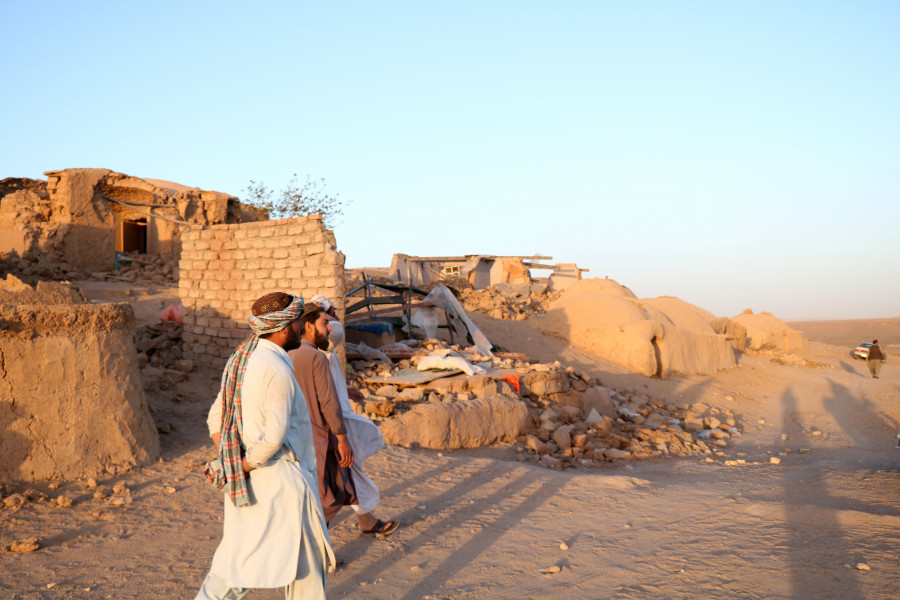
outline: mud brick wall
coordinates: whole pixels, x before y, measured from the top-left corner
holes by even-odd
[[[320,214],[300,218],[227,225],[214,225],[204,229],[196,228],[182,233],[179,290],[184,308],[184,356],[201,365],[223,367],[235,347],[251,333],[248,323],[252,303],[264,294],[276,291],[298,294],[307,300],[318,293],[334,300],[341,318],[344,308],[343,273],[345,256],[337,251],[333,233],[324,227]]]
[[[160,453],[159,438],[144,395],[134,343],[135,320],[131,305],[124,303],[82,304],[31,304],[29,299],[14,305],[0,300],[0,456],[0,482],[67,480],[99,475],[154,462]]]

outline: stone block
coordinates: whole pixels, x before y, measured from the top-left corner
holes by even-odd
[[[613,403],[609,389],[602,386],[593,386],[584,391],[582,398],[582,408],[585,414],[590,414],[591,410],[596,410],[599,415],[609,417],[615,420],[616,416],[615,404]]]
[[[386,442],[407,447],[415,446],[436,449],[470,448],[487,446],[500,441],[513,441],[519,436],[529,422],[528,411],[523,402],[502,396],[483,398],[463,402],[445,403],[419,403],[399,418],[386,422],[381,426]]]
[[[562,371],[552,371],[545,373],[529,373],[525,374],[520,377],[520,388],[523,393],[528,393],[538,396],[546,396],[550,394],[565,392],[569,390],[569,380],[566,372]]]

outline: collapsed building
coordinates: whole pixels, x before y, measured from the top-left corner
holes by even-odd
[[[45,172],[48,181],[23,178],[0,179],[0,252],[38,263],[60,264],[76,274],[111,270],[117,263],[117,256],[130,253],[148,254],[177,260],[181,250],[181,232],[185,225],[204,226],[260,219],[236,198],[222,192],[208,191],[160,180],[135,177],[105,169],[71,168]]]
[[[135,322],[131,305],[124,303],[90,304],[79,290],[61,283],[40,281],[34,289],[11,274],[0,280],[0,449],[0,481],[34,481],[94,476],[154,461],[160,454],[159,439],[147,405],[141,383],[134,341]]]
[[[529,286],[536,282],[544,284],[551,290],[562,290],[581,278],[581,274],[589,269],[578,268],[574,263],[546,264],[538,261],[553,259],[549,256],[510,256],[476,255],[434,257],[420,257],[394,253],[391,265],[384,274],[394,281],[410,285],[421,286],[454,278],[465,280],[472,289],[478,290],[501,284],[508,284]],[[549,276],[536,278],[532,276],[532,270],[550,271]]]

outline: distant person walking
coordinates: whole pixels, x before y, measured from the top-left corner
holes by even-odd
[[[886,360],[886,356],[878,344],[878,340],[873,340],[872,346],[869,349],[867,360],[867,364],[870,372],[874,378],[878,378],[879,373],[883,362]]]

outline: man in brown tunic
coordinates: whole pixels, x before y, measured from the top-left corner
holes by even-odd
[[[872,346],[870,346],[867,358],[867,365],[873,378],[878,378],[882,364],[886,359],[886,357],[878,343],[878,340],[873,340]]]
[[[294,365],[294,375],[301,388],[307,403],[311,420],[316,457],[320,497],[326,523],[330,522],[342,506],[357,503],[350,468],[353,463],[353,456],[342,414],[341,407],[327,359],[318,349],[323,346],[327,349],[329,327],[323,312],[314,304],[308,304],[300,319],[302,330],[300,347],[288,353]]]

